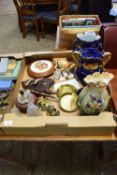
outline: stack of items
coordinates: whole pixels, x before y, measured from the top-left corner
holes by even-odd
[[[62,24],[63,28],[72,28],[83,27],[87,27],[87,25],[96,25],[97,23],[96,18],[70,18],[72,19],[67,18],[62,20]]]
[[[9,98],[15,82],[19,73],[19,72],[21,65],[21,61],[16,61],[16,60],[12,58],[13,59],[7,58],[0,58],[0,113],[4,113],[5,110],[8,105]]]

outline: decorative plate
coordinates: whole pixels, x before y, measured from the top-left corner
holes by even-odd
[[[32,63],[28,66],[27,73],[28,71],[29,76],[37,78],[43,77],[51,75],[54,71],[54,65],[51,61],[47,60],[40,60],[36,61]]]

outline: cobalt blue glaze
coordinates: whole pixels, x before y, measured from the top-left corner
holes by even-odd
[[[79,65],[81,66],[78,66],[75,70],[75,74],[76,78],[78,78],[82,83],[83,81],[83,80],[86,76],[91,74],[95,72],[103,72],[103,63],[102,59],[104,54],[104,52],[102,48],[101,38],[100,40],[100,38],[94,41],[89,42],[82,40],[79,38],[77,38],[74,43],[73,45],[73,49],[74,51],[78,51],[80,54]]]

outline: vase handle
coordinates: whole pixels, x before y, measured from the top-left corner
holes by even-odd
[[[102,60],[103,64],[104,67],[110,60],[112,56],[113,55],[109,52],[105,52]]]
[[[75,67],[79,67],[80,65],[80,53],[77,51],[73,51],[72,56],[75,66]]]

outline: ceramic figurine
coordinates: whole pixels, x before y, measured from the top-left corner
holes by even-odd
[[[42,96],[40,98],[39,96],[38,103],[38,107],[42,110],[40,111],[45,111],[47,106],[50,105],[49,101],[47,100]]]
[[[35,104],[37,100],[36,96],[29,91],[31,90],[21,90],[18,95],[17,100],[16,98],[16,103],[15,103],[17,108],[22,112],[26,113],[27,112],[28,102],[31,100],[33,104]]]
[[[47,116],[60,116],[60,111],[57,109],[52,105],[48,105],[46,108]]]
[[[54,80],[61,80],[63,76],[62,75],[62,70],[57,68],[56,69],[53,75]]]
[[[28,102],[27,111],[27,115],[30,116],[41,116],[42,115],[38,107],[38,106],[35,105],[32,101],[32,100]]]
[[[111,53],[109,52],[104,52],[102,48],[102,45],[100,36],[95,34],[95,32],[87,32],[84,34],[79,34],[78,33],[77,38],[74,44],[73,59],[75,63],[75,75],[79,80],[83,81],[83,80],[86,76],[96,72],[103,72],[104,68],[104,67],[111,58]]]
[[[71,71],[73,63],[70,62],[66,59],[68,58],[53,58],[53,62],[55,65],[56,71],[55,69],[54,76],[53,78],[58,81],[60,81],[72,78],[74,77],[73,73],[71,73]]]
[[[104,72],[102,73],[97,72],[91,75],[89,75],[83,80],[86,82],[87,86],[84,87],[84,88],[79,95],[78,100],[78,106],[81,113],[81,114],[86,115],[97,115],[101,112],[107,110],[108,106],[109,106],[110,96],[109,92],[107,87],[109,82],[113,77],[113,75],[107,72]]]
[[[70,65],[70,62],[66,59],[68,58],[53,58],[53,63],[55,64],[55,68],[56,67],[63,70],[67,69]]]
[[[74,74],[72,73],[68,70],[67,69],[63,71],[63,70],[56,68],[56,69],[53,75],[53,79],[57,81],[67,80],[70,79],[74,78]]]
[[[41,111],[45,111],[48,117],[49,116],[59,116],[60,114],[59,110],[57,109],[52,105],[51,105],[49,101],[47,100],[42,96],[40,98],[39,96],[38,105],[41,110]]]

